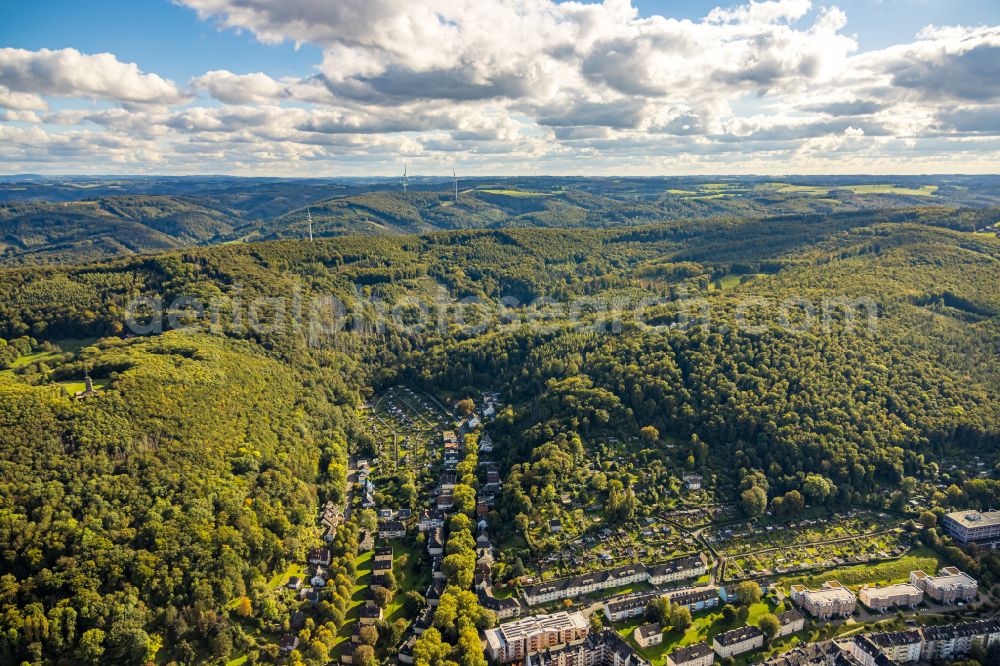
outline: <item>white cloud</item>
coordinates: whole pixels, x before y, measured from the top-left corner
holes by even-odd
[[[0,104],[6,105],[3,90],[20,95],[22,104],[34,104],[30,108],[40,108],[37,101],[41,95],[78,98],[98,98],[117,102],[137,104],[175,104],[184,101],[185,96],[174,83],[154,74],[144,74],[135,63],[123,63],[110,53],[86,55],[72,48],[57,50],[42,49],[38,51],[10,48],[0,48]]]
[[[927,28],[910,43],[860,54],[855,39],[843,33],[848,19],[842,10],[814,5],[810,0],[765,0],[712,11],[700,21],[640,15],[628,0],[607,0],[602,4],[535,0],[179,0],[224,29],[247,31],[266,44],[286,41],[317,44],[324,52],[311,76],[275,77],[272,73],[211,70],[189,81],[195,98],[174,83],[107,54],[85,55],[75,51],[0,49],[0,108],[7,109],[2,122],[38,125],[19,128],[8,150],[21,151],[19,165],[32,158],[31,141],[36,139],[38,159],[92,155],[132,163],[141,154],[156,164],[226,171],[244,164],[294,173],[319,162],[335,165],[361,164],[380,172],[403,156],[432,163],[455,160],[489,169],[502,164],[563,168],[576,171],[694,165],[717,171],[772,164],[781,170],[811,160],[818,172],[833,160],[899,161],[909,165],[925,144],[936,155],[949,145],[966,154],[1000,134],[997,109],[1000,98],[1000,28]],[[46,112],[46,97],[103,99],[119,106]],[[945,141],[967,136],[965,144]]]

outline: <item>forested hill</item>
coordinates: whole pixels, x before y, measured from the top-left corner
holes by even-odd
[[[396,182],[242,180],[238,179],[100,180],[93,182],[0,182],[0,250],[0,265],[75,263],[137,253],[154,253],[175,248],[243,241],[308,238],[311,217],[313,236],[422,233],[445,230],[518,228],[610,228],[695,219],[720,218],[741,220],[790,215],[839,215],[851,212],[920,207],[939,207],[952,227],[990,229],[1000,217],[988,208],[1000,203],[994,180],[968,177],[882,180],[865,177],[770,180],[759,178],[695,179],[691,178],[605,179],[541,178],[463,180],[455,194],[452,182],[417,180],[405,194]]]
[[[161,251],[192,245],[211,243],[233,238],[236,228],[242,223],[227,213],[177,198],[161,196],[124,196],[101,199],[60,203],[32,202],[19,202],[0,204],[0,263],[9,265],[82,262],[123,255]]]
[[[492,229],[213,245],[78,265],[0,268],[0,544],[0,663],[144,663],[154,655],[187,663],[224,659],[262,634],[280,633],[290,614],[278,606],[268,581],[302,557],[319,504],[344,497],[348,451],[370,453],[371,436],[357,422],[354,409],[375,390],[404,380],[446,397],[494,387],[510,406],[492,426],[506,481],[497,519],[518,525],[558,501],[564,488],[595,473],[586,462],[600,440],[635,436],[649,426],[661,432],[679,466],[719,478],[720,493],[737,496],[741,480],[764,475],[773,494],[801,488],[812,500],[881,507],[909,479],[932,479],[942,451],[996,457],[1000,439],[1000,243],[995,236],[963,230],[982,223],[983,210],[950,215],[934,207],[867,213],[667,221],[655,225],[586,229]],[[178,310],[164,312],[164,330],[135,334],[124,324],[127,304],[138,296],[156,297],[168,306],[184,295],[217,305],[218,320],[185,318]],[[349,305],[339,328],[323,317],[318,328],[292,318],[257,328],[248,327],[245,303],[260,298],[294,312],[328,294]],[[333,593],[317,610],[325,632],[342,629],[353,589],[356,536],[347,529],[337,541]],[[788,301],[821,307],[827,299],[870,300],[877,326],[835,312],[829,328],[804,325],[804,311],[793,305],[784,324],[777,306]],[[420,320],[422,308],[476,297],[492,304],[506,298],[505,317]],[[613,511],[622,499],[606,486],[593,494]],[[90,376],[97,394],[74,400]],[[193,330],[169,330],[169,313]],[[629,481],[614,465],[601,474]]]

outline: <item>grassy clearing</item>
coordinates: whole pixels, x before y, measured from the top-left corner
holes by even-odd
[[[909,554],[896,560],[873,564],[864,564],[833,569],[821,573],[782,579],[781,585],[786,588],[794,584],[803,584],[811,588],[819,587],[826,581],[837,580],[844,585],[855,588],[865,584],[884,585],[908,580],[910,572],[914,570],[922,570],[929,573],[935,572],[941,564],[939,556],[931,550],[922,547],[911,550]]]
[[[290,577],[296,576],[302,577],[305,573],[303,567],[300,563],[291,563],[284,571],[275,573],[268,582],[269,589],[275,589],[281,586],[286,585]]]
[[[338,636],[335,644],[334,651],[331,656],[338,660],[342,650],[341,644],[348,642],[354,631],[354,626],[360,615],[360,609],[364,604],[364,593],[369,585],[373,568],[374,552],[366,551],[357,557],[355,561],[357,574],[355,584],[352,590],[352,600],[345,616],[345,620],[338,632]]]
[[[85,382],[81,380],[79,381],[68,381],[58,382],[55,384],[65,389],[71,396],[77,393],[85,390]],[[93,379],[92,382],[94,388],[100,390],[106,388],[109,383],[107,379]]]
[[[481,189],[480,192],[517,198],[546,197],[551,196],[549,193],[502,189]]]
[[[773,611],[773,607],[766,601],[762,601],[750,607],[750,613],[745,623],[737,620],[729,624],[723,620],[721,610],[717,609],[693,615],[693,624],[685,632],[673,631],[665,632],[662,644],[646,649],[640,648],[633,638],[635,628],[645,623],[645,619],[639,618],[623,623],[613,625],[620,635],[624,637],[630,645],[655,666],[665,663],[666,655],[677,648],[704,641],[710,642],[718,634],[745,625],[755,625],[762,616]]]
[[[858,194],[890,194],[912,196],[933,196],[939,187],[932,185],[928,185],[916,188],[897,187],[890,184],[872,184],[868,185],[856,185],[842,186],[834,189],[840,189],[849,190]]]

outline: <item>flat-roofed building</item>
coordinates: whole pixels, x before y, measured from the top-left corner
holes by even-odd
[[[853,593],[836,581],[827,581],[820,590],[810,590],[802,585],[792,585],[791,590],[791,599],[808,613],[817,618],[826,620],[835,617],[845,617],[850,615],[854,610],[856,599]]]
[[[571,613],[563,611],[548,615],[527,617],[513,622],[506,623],[485,632],[487,646],[486,650],[494,661],[500,663],[509,663],[523,660],[528,656],[556,646],[572,643],[586,638],[589,632],[590,624],[587,618],[580,612]]]
[[[668,654],[666,660],[667,666],[711,666],[715,661],[715,653],[706,641],[678,648]]]
[[[903,583],[880,587],[872,586],[863,586],[859,593],[859,600],[865,606],[875,612],[883,613],[899,607],[915,608],[923,599],[923,590],[910,583]]]
[[[945,530],[954,540],[963,545],[973,542],[994,549],[1000,541],[1000,511],[991,511],[983,512],[971,511],[959,511],[946,514],[942,521],[942,526]]]
[[[968,602],[976,598],[979,583],[974,578],[954,567],[943,567],[936,575],[932,576],[922,571],[913,571],[910,575],[910,583],[921,590],[932,600],[940,604],[950,604]]]
[[[713,640],[713,649],[719,657],[724,658],[737,655],[757,649],[763,646],[765,638],[764,634],[757,626],[746,626],[716,635]]]

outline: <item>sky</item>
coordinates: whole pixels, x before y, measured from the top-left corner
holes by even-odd
[[[5,0],[0,7],[0,173],[87,174],[215,174],[297,176],[398,175],[405,164],[409,174],[520,175],[828,174],[997,173],[1000,162],[1000,3],[995,0],[775,0],[719,3],[690,0],[607,0],[603,3],[542,0],[105,0]]]

